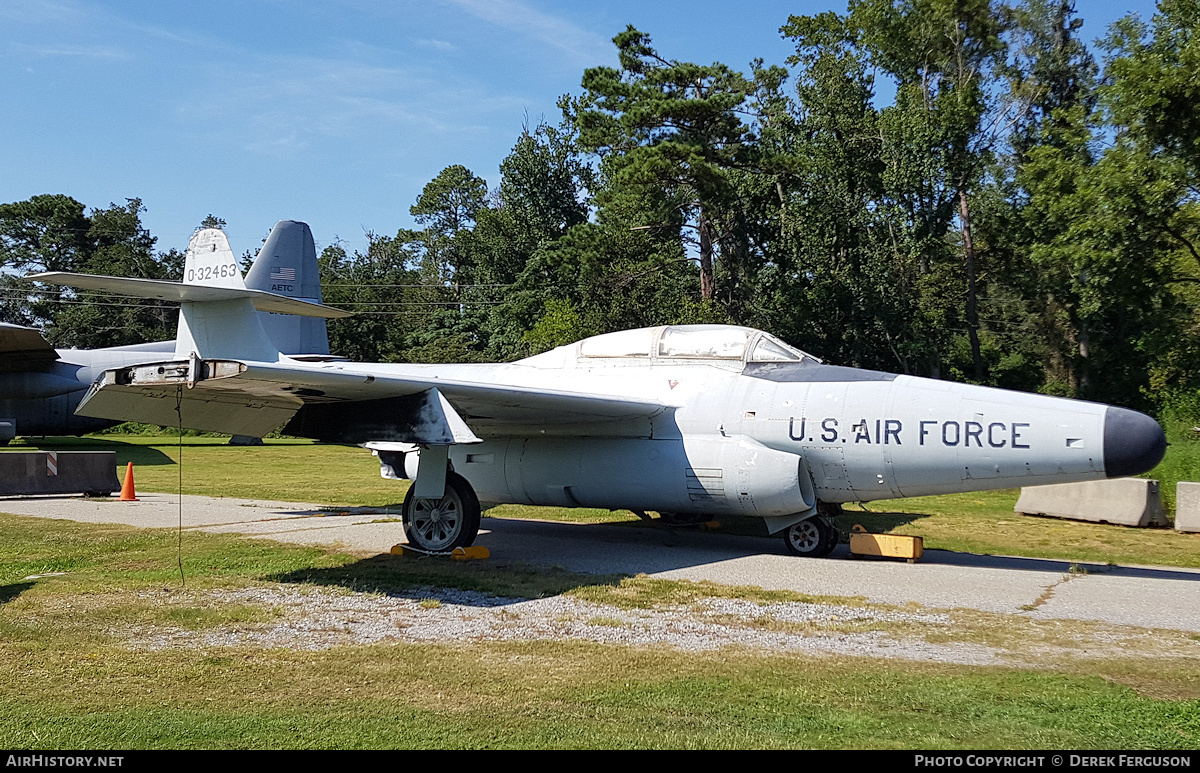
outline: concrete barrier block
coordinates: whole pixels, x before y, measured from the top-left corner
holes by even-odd
[[[116,453],[111,451],[82,452],[24,451],[0,451],[0,496],[43,494],[109,494],[121,490],[116,474]]]
[[[1176,503],[1175,530],[1182,532],[1200,532],[1200,483],[1194,482],[1178,482],[1176,490]]]
[[[1082,521],[1140,527],[1169,525],[1162,506],[1158,481],[1138,478],[1116,478],[1106,480],[1027,487],[1023,487],[1014,511],[1028,515],[1042,515]]]

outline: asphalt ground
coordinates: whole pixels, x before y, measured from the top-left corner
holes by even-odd
[[[489,548],[492,562],[552,566],[575,572],[637,575],[794,591],[817,595],[863,597],[873,602],[944,609],[963,608],[1024,615],[1041,619],[1073,619],[1200,632],[1200,570],[1169,567],[1121,566],[928,550],[917,564],[877,559],[851,559],[846,545],[840,545],[827,559],[799,558],[786,554],[781,539],[724,535],[658,525],[590,525],[484,517],[477,544]],[[373,523],[399,517],[397,513],[368,508],[333,510],[312,504],[185,496],[161,494],[140,494],[138,502],[87,500],[77,497],[0,498],[0,511],[21,515],[98,523],[119,523],[148,528],[178,528],[240,534],[284,542],[334,548],[358,554],[382,554],[406,540],[399,521]]]

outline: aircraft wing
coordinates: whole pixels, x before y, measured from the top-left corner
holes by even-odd
[[[648,434],[650,419],[666,410],[661,403],[585,393],[426,376],[381,374],[370,371],[314,367],[304,365],[193,359],[112,369],[100,375],[76,411],[82,415],[124,421],[137,421],[226,433],[261,436],[288,422],[283,432],[339,443],[382,441],[439,444],[481,442],[472,427],[506,435],[515,428],[592,427],[604,434]]]
[[[0,370],[26,370],[32,367],[48,364],[58,359],[57,353],[37,329],[6,323],[0,323]]]

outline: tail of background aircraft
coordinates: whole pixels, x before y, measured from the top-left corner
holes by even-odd
[[[274,226],[245,278],[246,287],[322,304],[322,295],[315,243],[309,225],[300,221],[281,220]],[[330,354],[325,318],[259,312],[259,319],[267,335],[284,355],[326,355]]]

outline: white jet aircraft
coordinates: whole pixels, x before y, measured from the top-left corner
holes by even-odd
[[[628,330],[601,335],[509,364],[377,364],[299,361],[279,353],[258,322],[253,309],[335,318],[345,312],[244,288],[234,263],[221,231],[199,231],[189,247],[183,284],[56,273],[34,275],[30,279],[183,302],[174,357],[163,362],[110,369],[97,378],[77,411],[82,415],[259,436],[281,426],[286,434],[370,447],[379,455],[383,476],[414,479],[403,503],[403,525],[411,545],[434,553],[472,544],[479,530],[481,506],[509,503],[657,511],[678,520],[731,514],[761,517],[794,555],[825,556],[838,541],[832,518],[841,503],[1089,480],[1138,474],[1154,467],[1165,453],[1165,433],[1151,417],[1121,407],[830,365],[759,330],[724,325],[681,325]]]

